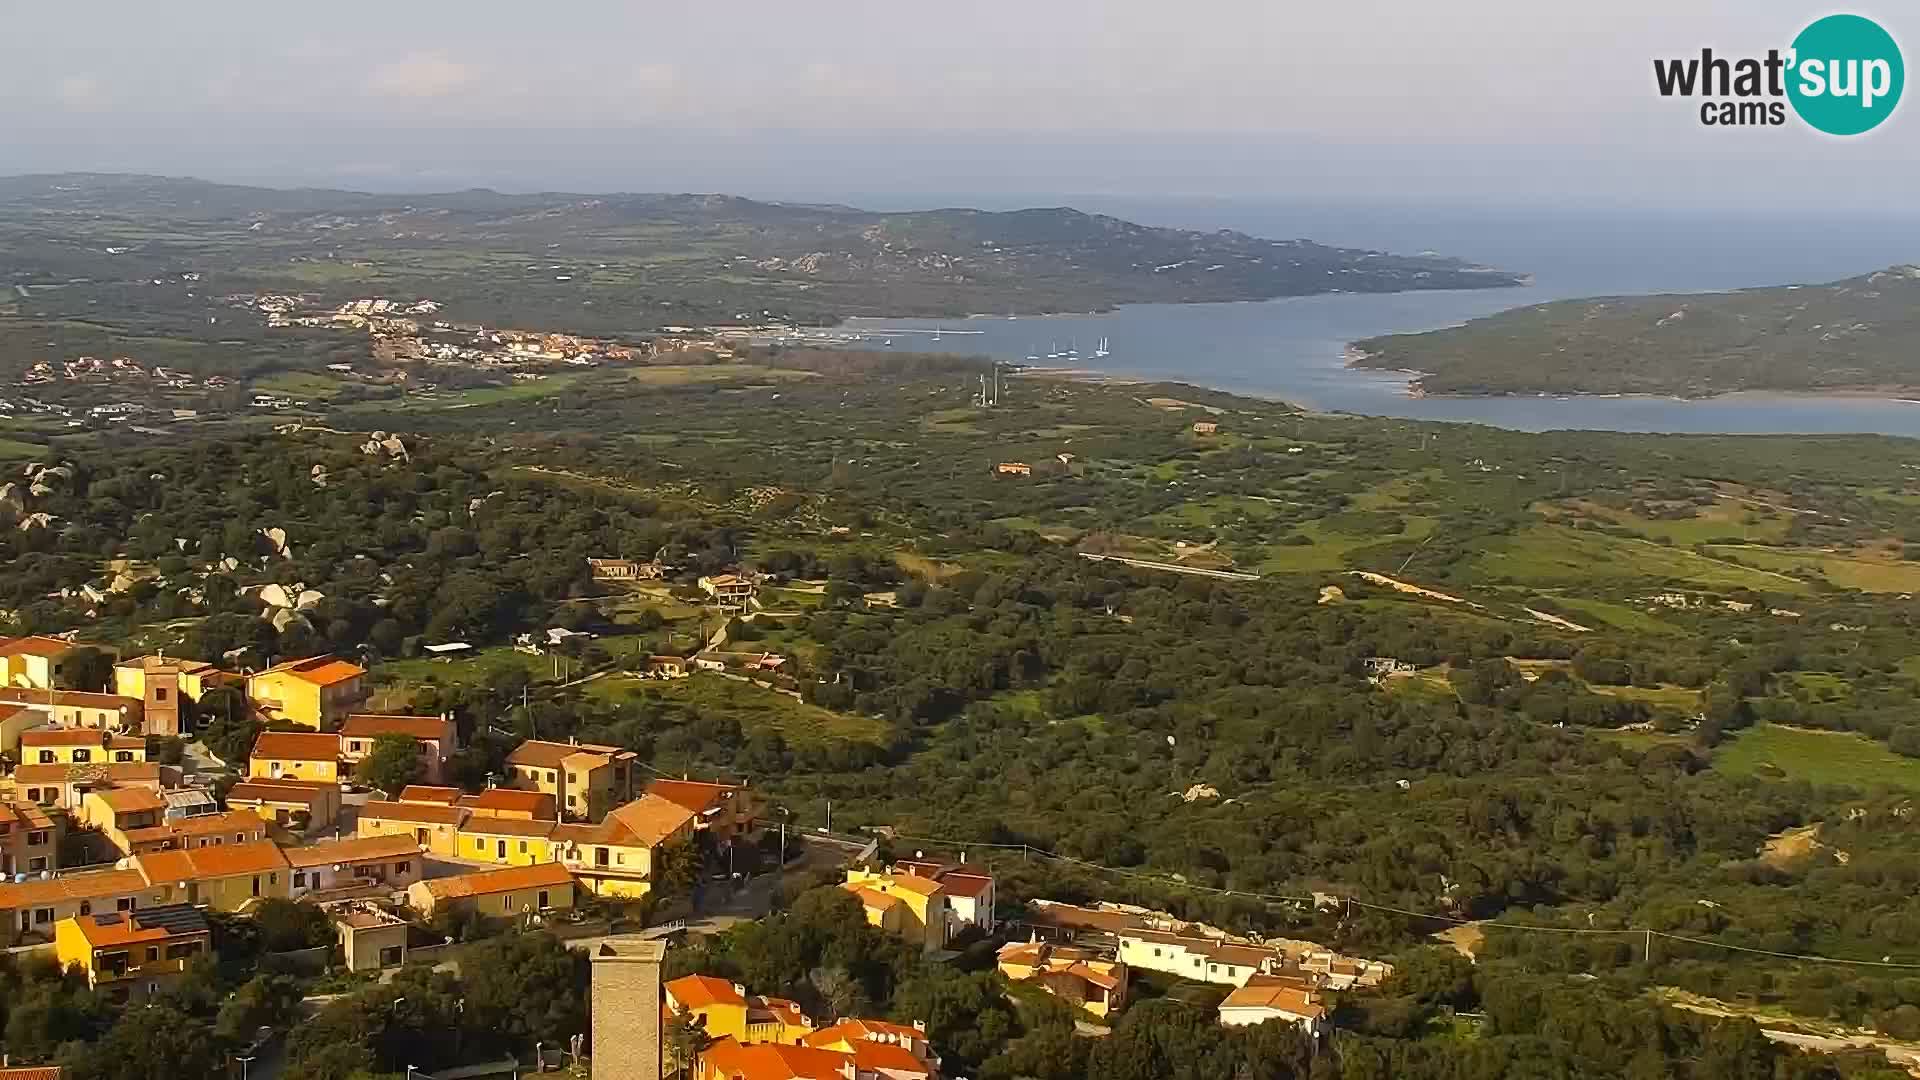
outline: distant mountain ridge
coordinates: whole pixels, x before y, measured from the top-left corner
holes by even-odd
[[[1920,266],[1904,264],[1822,285],[1791,285],[1712,293],[1576,299],[1531,305],[1437,331],[1379,337],[1354,343],[1357,365],[1420,372],[1416,386],[1425,392],[1455,394],[1574,393],[1637,393],[1700,397],[1739,391],[1837,391],[1907,396],[1920,392]]]
[[[446,280],[449,251],[467,251],[461,272],[515,275],[529,258],[564,264],[571,294],[616,286],[598,306],[630,288],[642,304],[702,307],[701,318],[749,310],[806,320],[865,314],[934,316],[1099,309],[1126,303],[1252,300],[1335,291],[1365,292],[1498,287],[1520,284],[1522,276],[1449,258],[1329,247],[1306,240],[1269,240],[1231,231],[1205,232],[1148,226],[1064,207],[995,211],[960,208],[881,213],[836,205],[766,202],[719,194],[506,194],[483,189],[431,194],[381,194],[323,189],[270,189],[155,176],[77,173],[0,178],[0,259],[9,255],[8,234],[33,242],[11,245],[13,254],[56,255],[66,235],[159,223],[190,240],[147,240],[127,254],[138,256],[190,249],[203,256],[217,249],[259,270],[326,251],[325,258],[374,266],[386,280]],[[99,271],[79,258],[40,266],[49,275],[90,276]],[[537,294],[552,283],[527,280],[517,286]]]

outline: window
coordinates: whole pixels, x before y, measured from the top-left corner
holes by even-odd
[[[240,844],[246,842],[246,837],[244,833],[235,833],[235,843]]]
[[[33,917],[33,921],[35,925],[44,925],[51,922],[53,913],[51,908],[43,908],[34,910]]]
[[[568,777],[568,784],[571,786],[576,786],[580,784],[580,779],[578,774],[569,772]]]
[[[155,946],[149,946],[146,951],[146,961],[150,963],[158,960],[159,956],[159,949]]]
[[[597,847],[595,850],[595,866],[604,867],[609,865],[609,850],[605,847]]]
[[[525,854],[528,853],[528,842],[524,839],[520,841],[519,840],[518,849],[521,854]]]
[[[349,744],[350,752],[359,753],[363,750],[363,741],[357,740],[350,740]]]
[[[553,783],[557,782],[557,772],[552,770],[548,770],[546,776],[547,783]]]
[[[261,883],[258,875],[254,875],[251,880],[251,895],[258,898],[261,894]]]
[[[570,807],[577,805],[578,800],[576,794],[569,793],[567,799],[567,805]]]
[[[379,962],[382,967],[389,967],[400,966],[404,960],[404,949],[401,945],[383,948],[379,952]]]
[[[87,763],[91,761],[91,750],[87,748],[77,748],[73,750],[73,756],[72,760],[76,763]]]
[[[130,897],[123,897],[116,900],[116,910],[123,912],[131,911],[134,907],[134,899]]]
[[[270,885],[277,885],[277,872],[269,872],[268,879]]]
[[[395,874],[405,874],[410,872],[410,861],[402,861],[395,864]]]
[[[306,871],[296,871],[293,876],[292,882],[292,886],[296,888],[306,888],[308,875]]]
[[[476,837],[473,842],[473,846],[476,851],[484,851],[485,843],[483,838]]]
[[[538,893],[538,907],[544,909],[550,906],[549,899],[549,891],[543,890]]]
[[[168,690],[164,687],[156,687],[155,694],[156,701],[161,702],[167,701],[168,697]]]
[[[1162,954],[1161,948],[1155,947],[1152,951],[1154,957],[1160,957]]]
[[[92,914],[92,907],[90,901],[83,900],[80,904],[78,914],[82,916],[87,916]]]
[[[44,749],[39,752],[39,762],[43,764],[50,764],[55,763],[56,757],[53,751]]]
[[[28,846],[38,846],[45,845],[48,841],[48,832],[45,830],[36,830],[28,834],[27,841]]]
[[[48,858],[44,856],[34,857],[29,860],[29,870],[33,872],[39,872],[49,869],[48,862]]]
[[[121,763],[131,763],[134,759],[132,751],[115,751],[115,761]]]
[[[167,959],[172,960],[183,959],[197,954],[200,950],[197,942],[189,942],[185,943],[176,943],[168,945],[166,952]]]

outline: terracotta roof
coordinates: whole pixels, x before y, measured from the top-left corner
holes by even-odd
[[[44,808],[24,801],[0,802],[0,822],[19,824],[30,829],[39,829],[51,827],[56,819]]]
[[[406,785],[399,793],[394,801],[446,805],[453,805],[461,800],[462,789],[455,787],[424,785]]]
[[[832,1039],[844,1039],[850,1042],[863,1039],[886,1038],[911,1040],[926,1040],[925,1032],[914,1026],[885,1021],[861,1018],[849,1018],[813,1034],[817,1036],[825,1035]]]
[[[630,753],[621,748],[595,744],[576,744],[534,740],[524,741],[510,753],[506,760],[508,764],[547,769],[557,769],[566,758],[581,753],[608,756]]]
[[[493,788],[478,794],[460,796],[458,802],[480,814],[493,813],[524,813],[552,818],[555,808],[554,797],[546,793],[507,788]]]
[[[141,893],[149,887],[144,877],[135,869],[114,869],[70,873],[50,879],[16,883],[0,883],[0,911],[47,905],[71,900],[98,899]]]
[[[62,1080],[64,1070],[59,1066],[27,1066],[23,1067],[0,1067],[0,1080]]]
[[[342,724],[339,733],[342,737],[374,738],[384,734],[403,734],[418,739],[440,739],[452,737],[453,723],[441,717],[388,714],[350,714]]]
[[[732,1038],[725,1038],[711,1045],[701,1056],[703,1064],[731,1080],[844,1080],[852,1061],[852,1055],[813,1047],[776,1044],[759,1044],[742,1046]]]
[[[801,1025],[807,1020],[800,1004],[793,1000],[762,995],[756,995],[746,999],[749,1010],[749,1022],[763,1022],[761,1016],[778,1020],[789,1025]]]
[[[420,883],[436,900],[444,900],[494,894],[532,888],[553,887],[572,884],[573,877],[562,864],[549,862],[520,867],[510,867],[424,881]]]
[[[113,694],[68,690],[49,690],[17,687],[0,687],[0,700],[41,709],[51,706],[76,706],[118,711],[123,709],[129,712],[142,709],[143,704],[140,698]]]
[[[910,873],[891,873],[877,883],[923,896],[932,896],[943,892],[943,886],[938,882]]]
[[[144,750],[146,746],[146,739],[115,734],[92,728],[46,728],[24,731],[20,737],[21,745],[28,747],[101,747],[109,749]]]
[[[163,851],[134,857],[134,864],[151,884],[212,879],[288,869],[289,863],[276,844],[264,840],[241,844],[209,846],[186,850]]]
[[[172,670],[187,674],[219,670],[208,662],[191,659],[148,654],[141,656],[122,660],[114,664],[116,668],[138,669],[148,672]]]
[[[666,799],[697,813],[703,812],[742,788],[736,785],[678,780],[656,779],[647,786],[646,793]]]
[[[462,826],[462,835],[514,836],[548,838],[555,828],[556,822],[544,819],[522,819],[476,814],[469,817]]]
[[[98,779],[119,785],[135,784],[159,786],[162,776],[161,766],[154,762],[131,762],[125,763],[57,764],[35,764],[18,766],[12,775],[17,783],[60,783]]]
[[[112,788],[89,793],[117,814],[164,810],[167,804],[154,790],[134,787],[130,788]]]
[[[1258,1009],[1279,1011],[1315,1020],[1325,1018],[1326,1008],[1317,1002],[1312,992],[1296,983],[1268,978],[1257,977],[1246,985],[1232,991],[1220,1005],[1220,1009]]]
[[[340,750],[338,736],[332,733],[263,731],[258,735],[249,754],[250,758],[266,760],[287,760],[324,761],[337,760]]]
[[[410,836],[386,835],[343,839],[305,846],[284,848],[282,852],[289,865],[297,869],[336,863],[351,863],[416,856],[421,852],[419,846]]]
[[[979,899],[993,887],[994,879],[988,876],[971,873],[949,872],[940,875],[937,879],[950,895]]]
[[[663,841],[688,824],[695,814],[683,806],[650,793],[610,811],[607,816],[608,820],[616,822],[628,832],[637,843],[650,847]]]
[[[269,668],[250,677],[255,678],[277,674],[286,674],[315,685],[326,686],[345,681],[365,674],[365,669],[351,663],[328,656],[317,656],[285,662]]]
[[[75,643],[47,636],[27,636],[0,639],[0,656],[30,655],[35,656],[58,656],[79,646]]]
[[[370,800],[361,807],[360,820],[390,820],[412,822],[424,824],[461,825],[470,813],[463,807],[421,803],[405,803]]]
[[[857,884],[849,883],[841,887],[857,896],[865,907],[883,911],[887,909],[905,903],[899,897]]]
[[[177,837],[241,834],[256,834],[255,839],[265,839],[265,822],[257,815],[245,810],[231,810],[220,813],[181,819],[153,827],[125,831],[125,836],[129,843],[137,844]]]
[[[260,778],[240,781],[230,789],[225,797],[230,804],[236,802],[267,802],[298,803],[311,807],[323,800],[323,796],[330,790],[337,793],[337,785],[314,782]]]
[[[710,976],[695,974],[671,980],[663,985],[663,990],[674,1002],[687,1009],[699,1009],[717,1005],[745,1006],[746,1000],[740,990],[730,981]]]
[[[1141,917],[1121,912],[1109,911],[1061,903],[1035,900],[1028,904],[1026,920],[1035,924],[1073,930],[1094,930],[1115,934],[1132,931],[1144,931],[1144,921]]]

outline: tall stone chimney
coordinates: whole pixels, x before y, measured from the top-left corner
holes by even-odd
[[[607,939],[595,948],[591,958],[592,1080],[655,1080],[662,1075],[661,970],[666,950],[665,942],[629,935]]]

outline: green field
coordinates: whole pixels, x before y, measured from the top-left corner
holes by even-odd
[[[1700,709],[1700,691],[1679,687],[1666,686],[1651,688],[1642,687],[1589,685],[1588,689],[1595,693],[1642,702],[1657,708],[1665,708],[1692,714]]]
[[[1651,635],[1670,636],[1685,634],[1684,629],[1665,622],[1652,613],[1623,604],[1582,597],[1555,595],[1553,599],[1555,604],[1620,630]]]
[[[1672,582],[1717,589],[1745,588],[1773,592],[1806,592],[1806,584],[1780,574],[1751,568],[1646,541],[1624,538],[1543,523],[1494,542],[1473,561],[1474,570],[1491,579],[1541,586],[1570,586],[1597,581],[1631,583]]]
[[[1815,731],[1760,724],[1721,744],[1713,754],[1713,768],[1735,775],[1773,775],[1770,765],[1787,779],[1823,784],[1842,784],[1862,788],[1881,787],[1920,790],[1920,760],[1899,756],[1883,745],[1858,734]]]
[[[0,438],[0,460],[17,460],[42,457],[49,452],[47,446],[6,438]]]
[[[1681,518],[1657,518],[1644,516],[1628,510],[1583,500],[1542,504],[1535,508],[1550,517],[1576,516],[1628,529],[1648,539],[1664,540],[1683,547],[1718,540],[1735,539],[1748,542],[1776,543],[1785,539],[1793,518],[1789,514],[1727,500],[1696,509],[1692,516]]]
[[[330,400],[339,394],[349,383],[331,375],[314,372],[283,371],[264,376],[252,381],[251,386],[255,391],[283,394],[306,399]]]
[[[745,734],[766,730],[778,731],[791,745],[816,745],[836,740],[880,742],[890,729],[884,720],[829,711],[776,692],[709,673],[699,673],[686,678],[669,680],[606,678],[588,684],[589,695],[618,702],[631,694],[656,695],[661,701],[692,707],[703,715],[728,715],[737,720]]]
[[[1752,546],[1725,545],[1713,548],[1714,554],[1723,554],[1764,568],[1824,579],[1838,587],[1866,592],[1920,592],[1920,563],[1848,556],[1818,549],[1780,549]]]
[[[407,694],[413,689],[428,684],[447,686],[477,685],[485,682],[490,672],[504,665],[517,665],[525,668],[535,680],[550,678],[552,667],[550,658],[520,652],[510,646],[494,646],[443,658],[429,656],[382,661],[371,672],[376,687],[376,700],[389,695],[403,703]],[[382,701],[377,708],[393,707],[395,702]]]

